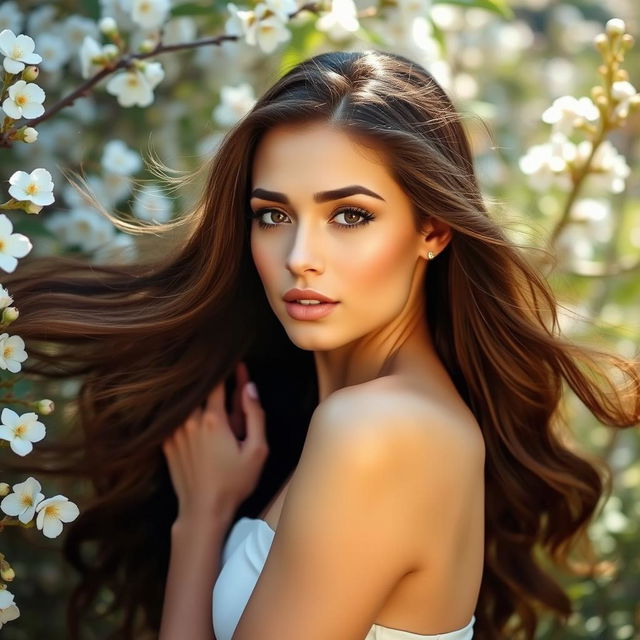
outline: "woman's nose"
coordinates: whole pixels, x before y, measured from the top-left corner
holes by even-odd
[[[296,226],[292,243],[286,262],[287,269],[294,273],[296,272],[300,273],[309,269],[313,269],[319,271],[322,267],[320,259],[317,232],[316,234],[310,225],[300,224]]]

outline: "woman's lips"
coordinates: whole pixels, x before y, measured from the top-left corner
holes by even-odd
[[[310,304],[305,305],[297,302],[289,302],[285,301],[286,310],[290,317],[297,320],[315,320],[326,316],[332,312],[339,302],[330,303]]]

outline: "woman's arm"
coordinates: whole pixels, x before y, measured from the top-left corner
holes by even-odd
[[[181,640],[185,638],[192,640],[215,640],[212,624],[212,590],[219,573],[220,560],[222,545],[233,516],[221,515],[196,519],[177,519],[171,528],[171,550],[168,575],[165,591],[159,640]]]
[[[196,407],[183,424],[164,441],[162,447],[178,501],[178,515],[172,526],[170,559],[160,629],[159,640],[215,640],[212,622],[212,592],[220,570],[221,551],[224,539],[237,509],[254,490],[268,454],[264,425],[264,412],[257,397],[251,397],[245,385],[248,375],[245,366],[240,362],[231,416],[226,413],[224,382],[220,382],[210,393],[205,407]],[[241,427],[244,421],[245,439],[239,442],[228,420]]]

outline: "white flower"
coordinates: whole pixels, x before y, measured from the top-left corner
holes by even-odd
[[[32,248],[32,244],[28,237],[19,233],[13,233],[13,226],[8,217],[4,214],[0,214],[0,268],[11,274],[17,265],[17,259],[26,256]],[[2,359],[0,353],[0,363]]]
[[[86,79],[96,74],[103,66],[102,64],[97,64],[93,62],[93,59],[103,55],[103,48],[95,39],[90,36],[85,36],[79,51],[82,77]]]
[[[248,113],[255,104],[256,100],[253,87],[246,82],[236,86],[223,86],[220,91],[221,95],[220,104],[213,109],[212,116],[221,126],[231,126]]]
[[[142,71],[145,78],[149,84],[152,90],[161,82],[165,75],[165,73],[161,63],[157,62],[145,62]]]
[[[49,3],[40,3],[37,7],[28,13],[27,18],[27,27],[26,31],[32,35],[36,35],[47,31],[51,31],[55,29],[58,22],[58,8]]]
[[[522,172],[529,176],[529,181],[532,187],[537,190],[545,190],[554,184],[563,188],[570,188],[570,181],[566,171],[569,163],[576,159],[576,147],[563,133],[553,133],[548,143],[532,146],[519,161],[519,166]]]
[[[628,116],[631,99],[638,95],[638,93],[633,85],[627,81],[617,81],[612,84],[611,91],[612,96],[618,103],[615,108],[613,114],[615,118],[625,119]]]
[[[315,25],[318,30],[326,32],[332,40],[343,40],[349,37],[360,28],[355,3],[351,0],[332,0],[331,5],[331,10],[318,18]]]
[[[137,258],[137,247],[133,237],[124,233],[118,233],[110,243],[104,245],[96,250],[94,257],[96,264],[103,264],[108,263],[122,264],[129,263]]]
[[[279,43],[287,41],[291,38],[291,34],[279,16],[275,14],[264,18],[268,8],[265,3],[261,2],[255,7],[254,12],[256,20],[247,33],[246,38],[246,42],[252,46],[257,44],[264,53],[270,53],[274,51]]]
[[[112,205],[120,201],[131,193],[132,187],[132,180],[129,176],[106,171],[102,176],[102,184],[104,189],[108,195],[108,199],[103,202],[107,203],[111,203]]]
[[[542,113],[542,120],[547,123],[553,125],[553,130],[565,134],[570,134],[577,119],[582,118],[593,122],[599,119],[600,114],[598,109],[589,97],[582,97],[578,99],[568,95],[557,98],[552,105]]]
[[[89,18],[76,14],[72,14],[66,18],[62,25],[61,33],[65,40],[67,47],[72,51],[76,51],[82,44],[86,36],[98,37],[99,33],[98,27],[95,21]]]
[[[36,83],[28,83],[23,80],[19,80],[8,88],[9,95],[2,104],[2,108],[9,117],[14,119],[18,119],[22,117],[30,119],[38,117],[44,113],[44,107],[41,105],[45,98],[45,92]]]
[[[0,285],[0,309],[3,309],[7,307],[12,304],[14,300],[7,290],[4,286]]]
[[[289,15],[293,13],[298,9],[296,0],[263,0],[268,9],[272,11],[283,22],[287,22],[289,19]]]
[[[4,29],[0,34],[0,51],[5,57],[3,61],[4,68],[8,73],[13,74],[19,73],[25,68],[26,64],[37,64],[42,61],[42,57],[34,52],[35,44],[34,40],[29,36],[22,34],[16,36],[10,29]]]
[[[4,408],[0,417],[1,422],[0,427],[0,439],[8,440],[11,448],[17,455],[24,456],[31,452],[33,448],[32,442],[38,442],[44,438],[46,432],[45,425],[37,420],[38,416],[35,412],[29,412],[19,415],[14,411],[8,408]]]
[[[37,46],[43,57],[41,68],[48,72],[59,71],[69,60],[73,51],[66,39],[54,33],[45,32],[37,36]]]
[[[15,171],[9,179],[11,186],[8,191],[12,197],[19,201],[27,200],[39,205],[49,205],[54,202],[53,189],[54,186],[50,172],[46,169],[42,168],[36,168],[29,174],[23,171]]]
[[[410,21],[416,17],[422,17],[429,16],[431,9],[431,0],[399,0],[397,4],[398,9],[405,20]]]
[[[256,21],[255,15],[253,10],[241,10],[233,3],[227,3],[227,8],[231,15],[230,16],[225,23],[224,31],[230,35],[236,35],[245,37],[251,32]]]
[[[26,143],[32,143],[36,141],[38,136],[38,131],[32,127],[25,127],[23,134],[23,141]]]
[[[131,16],[133,21],[145,29],[157,29],[165,22],[168,16],[170,8],[170,4],[169,0],[133,0],[131,4]]]
[[[105,170],[122,175],[130,175],[135,173],[141,169],[142,163],[139,154],[135,151],[127,146],[124,141],[118,139],[114,139],[105,144],[101,161],[102,166]]]
[[[7,332],[0,334],[0,369],[6,369],[13,373],[18,373],[21,369],[21,363],[25,361],[28,356],[24,348],[25,344],[23,339],[19,335],[10,336]]]
[[[36,505],[46,497],[41,491],[41,486],[38,480],[32,477],[28,477],[24,482],[13,485],[13,492],[4,497],[0,503],[0,509],[6,514],[12,516],[17,516],[21,523],[28,524],[34,517]]]
[[[574,203],[571,209],[571,219],[584,224],[588,231],[588,236],[600,242],[608,242],[611,238],[613,231],[614,220],[611,211],[611,204],[607,199],[581,198]]]
[[[171,218],[172,210],[172,201],[164,195],[161,189],[156,185],[144,185],[137,194],[132,208],[134,213],[137,217],[151,222],[162,223],[166,222]]]
[[[162,40],[163,44],[169,45],[192,41],[196,39],[197,31],[197,24],[190,16],[180,16],[172,19],[163,25]]]
[[[90,252],[111,241],[115,232],[113,225],[105,216],[95,209],[87,206],[79,206],[68,212],[58,212],[44,221],[45,227],[59,238],[65,244],[69,246],[78,246],[80,250]]]
[[[119,73],[110,79],[106,86],[106,91],[117,97],[118,103],[122,106],[127,107],[135,105],[143,107],[148,106],[152,103],[154,98],[153,89],[164,77],[164,72],[159,62],[147,63],[143,71],[137,68],[127,71]]]
[[[20,614],[18,607],[14,604],[14,595],[7,589],[0,589],[0,630],[4,624],[17,618]]]
[[[36,525],[39,530],[42,530],[44,535],[49,538],[55,538],[62,532],[62,522],[70,522],[76,519],[79,514],[79,509],[75,504],[62,495],[55,495],[57,496],[43,500],[35,507],[38,514],[36,518]]]
[[[23,22],[24,16],[19,10],[17,4],[14,0],[11,0],[0,3],[0,30],[8,29],[15,33],[21,30]]]
[[[604,140],[597,149],[591,161],[589,179],[591,183],[608,190],[613,193],[619,193],[624,191],[626,179],[630,173],[630,168],[627,164],[624,156],[619,153],[609,140]],[[581,162],[585,162],[591,153],[592,145],[591,141],[586,140],[579,143],[577,147],[577,156]]]

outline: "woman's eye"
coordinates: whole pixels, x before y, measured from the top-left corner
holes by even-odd
[[[332,220],[336,220],[340,216],[344,216],[344,222],[336,222],[335,226],[340,229],[349,229],[359,227],[365,225],[376,217],[365,210],[357,207],[348,207],[341,210],[333,216]],[[285,213],[275,209],[266,208],[251,213],[251,218],[257,219],[258,225],[262,228],[271,228],[281,226],[281,222],[283,218],[278,218],[278,216],[288,217]],[[267,216],[270,222],[265,222],[264,216]]]

